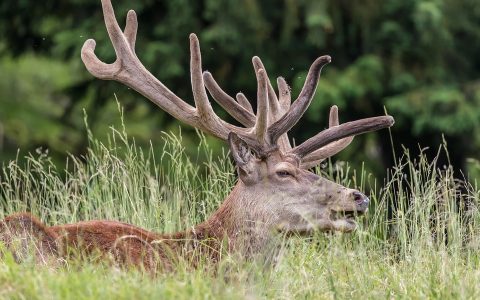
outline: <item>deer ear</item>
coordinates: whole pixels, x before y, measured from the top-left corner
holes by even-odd
[[[244,140],[240,138],[236,133],[230,132],[228,138],[231,153],[238,169],[239,175],[242,181],[247,182],[249,178],[253,177],[254,171],[255,169],[253,165],[255,157],[252,150]]]
[[[246,165],[253,157],[251,150],[247,143],[236,134],[232,132],[230,132],[228,138],[230,149],[234,160],[237,166],[241,167],[242,166]]]

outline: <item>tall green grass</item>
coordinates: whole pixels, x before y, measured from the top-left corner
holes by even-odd
[[[0,260],[0,298],[35,299],[80,299],[115,298],[121,299],[164,298],[190,299],[195,298],[240,299],[275,298],[281,299],[402,298],[480,298],[480,216],[478,209],[480,189],[458,178],[449,166],[438,166],[436,160],[428,161],[424,154],[412,158],[406,150],[383,183],[362,172],[351,170],[346,166],[329,163],[319,173],[346,186],[371,190],[372,209],[362,221],[360,228],[352,234],[316,234],[311,237],[294,237],[285,241],[277,264],[267,268],[226,257],[214,273],[208,267],[191,270],[180,268],[175,272],[152,277],[134,270],[127,271],[104,265],[69,262],[60,268],[41,267],[30,264],[17,265],[9,255]],[[190,157],[185,154],[180,135],[163,134],[161,155],[156,155],[155,146],[141,150],[123,129],[113,130],[107,143],[101,143],[89,134],[90,146],[85,157],[69,156],[66,170],[57,170],[46,153],[40,151],[28,156],[23,164],[18,161],[4,162],[0,177],[0,217],[19,211],[30,211],[50,225],[94,219],[113,219],[128,222],[154,231],[167,232],[182,230],[206,219],[218,206],[234,185],[236,176],[226,153],[214,157],[203,136],[199,133],[198,157]]]

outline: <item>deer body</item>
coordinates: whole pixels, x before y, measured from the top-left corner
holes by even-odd
[[[64,257],[71,251],[81,251],[80,255],[109,256],[121,265],[136,266],[152,271],[161,270],[171,270],[180,258],[194,266],[201,260],[218,261],[223,252],[237,253],[244,257],[275,257],[276,239],[281,232],[309,233],[314,230],[332,230],[351,231],[356,227],[352,220],[335,220],[335,212],[354,211],[360,214],[366,211],[367,205],[364,198],[357,191],[345,188],[305,170],[297,170],[295,176],[280,177],[275,167],[269,175],[270,163],[275,164],[275,156],[271,156],[266,162],[261,162],[262,166],[255,166],[255,172],[249,174],[243,181],[239,181],[220,207],[205,221],[186,231],[169,234],[156,233],[122,222],[106,220],[95,220],[48,227],[28,213],[15,214],[6,218],[0,225],[0,239],[12,249],[14,237],[33,241],[34,245],[22,244],[17,258],[20,262],[23,256],[34,253],[39,262],[47,262],[54,257]],[[289,173],[294,166],[282,159],[277,158],[276,168],[285,168]],[[257,180],[260,175],[263,180]]]
[[[162,270],[170,270],[179,258],[186,257],[193,265],[200,257],[216,261],[221,250],[219,242],[222,238],[213,238],[219,235],[208,226],[201,224],[190,231],[180,232],[172,234],[158,234],[123,222],[104,220],[95,220],[48,227],[29,213],[20,213],[9,216],[3,220],[0,226],[1,239],[7,247],[11,249],[17,261],[22,261],[33,254],[38,263],[51,263],[57,258],[65,258],[73,255],[77,257],[88,256],[98,257],[102,259],[113,259],[116,263],[126,266],[135,266],[151,271]],[[23,242],[19,245],[14,243],[19,240]]]
[[[369,199],[359,191],[343,187],[308,170],[348,146],[355,135],[388,127],[394,124],[393,118],[387,115],[340,124],[337,106],[332,106],[329,117],[329,127],[296,147],[290,145],[287,133],[299,120],[312,100],[322,68],[331,61],[330,56],[322,56],[316,59],[310,68],[304,86],[297,99],[292,102],[289,88],[284,79],[278,78],[278,96],[269,80],[262,62],[257,56],[252,59],[258,85],[256,114],[244,94],[238,93],[235,99],[227,95],[217,84],[210,73],[202,72],[199,41],[194,34],[190,35],[192,89],[195,107],[183,101],[147,71],[134,52],[137,25],[136,14],[129,10],[125,30],[121,30],[116,21],[110,0],[101,0],[107,29],[118,58],[113,64],[104,64],[94,55],[95,42],[87,39],[82,50],[82,59],[90,73],[99,78],[119,81],[135,89],[177,119],[228,142],[237,170],[239,179],[235,187],[219,208],[205,221],[184,232],[172,234],[158,234],[124,223],[113,221],[91,221],[48,227],[29,214],[11,215],[0,223],[0,240],[12,249],[14,237],[24,237],[32,242],[37,257],[66,255],[70,249],[78,249],[81,253],[111,255],[121,264],[129,264],[153,270],[172,268],[176,260],[182,257],[194,265],[203,258],[217,261],[223,252],[236,252],[245,257],[254,257],[269,252],[279,234],[290,233],[308,234],[315,230],[348,232],[356,229],[355,217],[366,212]],[[228,113],[245,127],[237,127],[222,120],[213,112],[206,90]],[[22,242],[20,250],[24,250],[28,245]]]

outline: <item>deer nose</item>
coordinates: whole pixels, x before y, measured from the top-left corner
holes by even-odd
[[[356,191],[352,193],[354,201],[355,201],[357,205],[360,209],[365,210],[368,206],[370,201],[368,197],[365,195],[357,191]]]

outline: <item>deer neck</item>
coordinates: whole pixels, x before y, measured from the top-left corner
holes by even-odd
[[[268,262],[272,258],[276,258],[276,241],[274,232],[269,224],[271,224],[271,217],[260,214],[255,208],[255,203],[258,203],[258,197],[261,197],[260,191],[247,187],[240,180],[218,209],[205,221],[185,231],[166,235],[162,235],[161,239],[167,242],[172,250],[181,251],[180,256],[185,256],[185,251],[191,253],[195,252],[200,256],[207,254],[216,261],[222,253],[238,254],[245,258],[267,258]],[[192,252],[193,249],[197,250]]]
[[[201,233],[203,237],[211,238],[228,242],[228,248],[229,252],[236,252],[248,257],[255,256],[269,251],[275,236],[272,226],[272,216],[263,214],[259,212],[265,210],[257,210],[258,199],[265,192],[263,188],[258,190],[247,186],[239,180],[238,182],[219,208],[204,222],[196,226],[192,231],[196,231]]]

